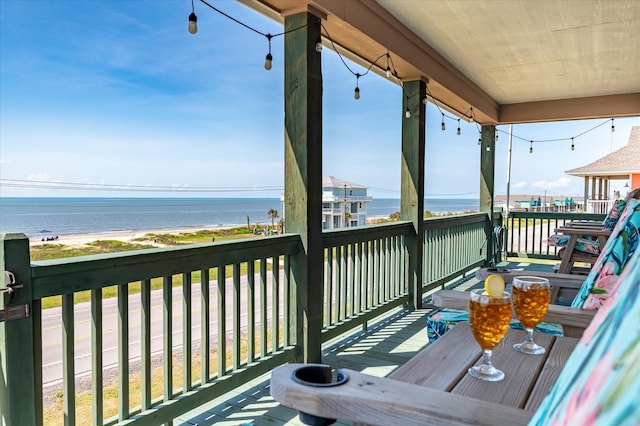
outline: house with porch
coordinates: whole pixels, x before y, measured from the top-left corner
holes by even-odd
[[[627,145],[606,155],[587,165],[571,169],[564,172],[570,175],[584,178],[584,198],[586,202],[586,211],[590,213],[605,213],[609,211],[614,200],[618,197],[610,192],[610,181],[615,180],[625,181],[625,194],[617,194],[623,196],[635,189],[640,187],[640,126],[634,126],[631,130]]]
[[[322,226],[323,230],[366,225],[367,213],[367,205],[372,201],[372,197],[367,196],[367,187],[340,179],[333,176],[327,176],[323,178],[322,189]]]

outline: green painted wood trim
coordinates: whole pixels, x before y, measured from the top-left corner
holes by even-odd
[[[119,284],[117,298],[118,306],[118,406],[119,420],[121,421],[129,417],[129,329],[128,288],[128,284]]]
[[[479,209],[481,213],[492,214],[494,206],[495,178],[495,126],[491,125],[482,125],[481,130],[480,161],[480,196]],[[493,251],[493,240],[490,238],[492,230],[491,223],[488,223],[486,229],[487,244],[485,246],[486,260],[488,263],[490,255]],[[491,221],[492,216],[488,217]]]
[[[72,294],[67,294],[62,296],[62,327],[63,369],[63,404],[64,422],[65,426],[71,426],[75,425],[75,381],[74,338],[74,303]]]
[[[141,285],[141,374],[141,406],[143,410],[150,408],[151,402],[151,338],[151,280],[142,280]]]
[[[182,313],[183,343],[182,341],[183,349],[182,359],[183,369],[183,393],[191,390],[193,384],[192,357],[193,340],[192,335],[192,273],[183,273],[182,294]]]
[[[260,352],[261,358],[265,358],[267,355],[268,328],[267,305],[267,262],[265,258],[260,260],[260,311],[261,315],[260,320]]]
[[[125,283],[188,272],[242,262],[275,255],[296,254],[300,248],[300,237],[296,235],[281,235],[268,237],[213,244],[209,243],[167,248],[152,249],[100,255],[76,257],[36,262],[32,262],[33,299],[94,289],[118,283]]]
[[[172,346],[172,333],[168,331],[173,329],[173,320],[172,291],[172,276],[165,276],[163,279],[163,330],[166,330],[163,334],[163,375],[164,379],[163,388],[163,400],[168,401],[172,399],[173,395],[173,372],[172,363],[173,359]]]
[[[34,371],[42,365],[41,346],[41,324],[35,325],[33,316],[0,323],[0,422],[7,425],[32,424],[42,424],[41,393],[34,390],[37,384],[42,390],[42,381],[41,372],[36,375]],[[24,234],[1,233],[2,243],[0,247],[0,265],[1,271],[7,270],[13,272],[18,284],[22,284],[23,288],[17,289],[14,301],[10,305],[4,294],[0,294],[0,310],[12,306],[27,304],[30,312],[40,307],[32,304],[32,288],[29,253],[29,240]],[[36,319],[40,320],[40,311],[36,311]],[[4,287],[4,272],[0,278]],[[34,344],[34,338],[39,338],[38,343]]]
[[[316,42],[321,38],[320,19],[309,13],[300,13],[284,17],[284,57],[285,148],[285,210],[287,214],[286,231],[300,234],[302,250],[291,259],[292,277],[292,288],[296,298],[297,322],[295,328],[299,359],[307,362],[321,362],[320,334],[322,327],[322,304],[323,284],[321,280],[323,264],[322,237],[322,83],[321,54],[315,51]]]
[[[241,328],[240,319],[241,308],[240,299],[241,301],[240,292],[241,292],[240,285],[240,264],[237,263],[233,265],[233,313],[232,311],[233,318],[233,367],[234,371],[240,369],[241,359],[241,337],[240,332]]]
[[[201,350],[201,383],[204,384],[209,382],[211,377],[210,368],[210,344],[211,346],[210,337],[210,274],[209,269],[203,269],[201,272]]]
[[[413,225],[413,232],[407,236],[407,243],[409,256],[408,269],[408,280],[407,287],[410,295],[409,304],[411,308],[420,308],[422,303],[419,289],[421,285],[423,272],[422,264],[423,248],[421,237],[424,231],[425,160],[426,110],[426,106],[422,101],[426,96],[426,83],[420,80],[404,81],[402,94],[403,98],[402,109],[402,150],[401,173],[401,206],[400,215],[402,220],[410,221]],[[410,117],[404,116],[406,110],[411,112]]]
[[[358,315],[353,316],[346,321],[338,323],[330,327],[323,329],[321,337],[323,343],[327,342],[364,324],[394,309],[408,304],[408,295],[403,295],[378,305]]]
[[[134,426],[155,426],[168,422],[186,412],[196,409],[218,397],[234,390],[238,387],[269,372],[274,368],[285,363],[294,362],[296,358],[295,348],[289,347],[264,359],[259,363],[251,365],[227,375],[222,378],[198,387],[176,399],[155,404],[152,408],[139,413],[136,417],[120,422],[119,426],[129,425]]]
[[[292,325],[296,323],[296,313],[292,311],[292,307],[295,303],[292,296],[291,279],[291,264],[289,256],[284,256],[284,271],[283,292],[284,290],[283,299],[283,314],[284,322],[283,326],[284,332],[284,339],[283,341],[284,347],[290,347],[294,342],[295,336],[292,332]]]
[[[217,340],[217,358],[218,362],[217,373],[217,377],[221,377],[227,372],[226,359],[226,354],[227,350],[226,341],[227,336],[226,331],[226,275],[224,266],[220,266],[218,269],[217,292],[217,321],[218,327]]]
[[[96,289],[91,291],[91,300],[90,304],[91,316],[91,353],[92,359],[91,363],[92,369],[92,424],[95,426],[102,426],[104,421],[103,416],[104,411],[103,384],[103,327],[102,304],[102,289]]]
[[[256,348],[255,339],[256,339],[255,320],[256,322],[255,310],[256,306],[255,301],[255,261],[250,261],[247,265],[247,341],[247,362],[251,363],[255,361]]]
[[[272,352],[276,352],[280,346],[280,270],[279,257],[277,256],[272,258],[272,335]]]

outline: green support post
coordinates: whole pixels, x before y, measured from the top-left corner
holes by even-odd
[[[485,232],[487,239],[486,247],[487,249],[486,262],[489,263],[491,254],[493,253],[493,240],[492,236],[495,182],[495,125],[483,125],[481,129],[480,160],[480,204],[479,208],[480,212],[486,213],[488,216],[487,226]]]
[[[314,47],[321,38],[319,18],[310,13],[306,12],[285,17],[285,59],[284,99],[285,105],[285,194],[286,231],[300,234],[303,248],[291,260],[292,282],[292,311],[296,317],[290,322],[295,325],[295,343],[298,349],[298,360],[305,362],[320,362],[323,303],[323,286],[322,207],[322,88],[321,55]]]
[[[413,222],[414,233],[407,238],[408,268],[407,282],[408,286],[410,309],[422,308],[422,292],[423,272],[422,263],[424,247],[423,242],[424,235],[425,147],[426,107],[422,101],[426,96],[426,82],[419,80],[405,82],[403,88],[402,123],[402,154],[401,177],[401,219]]]
[[[12,301],[6,291],[0,292],[0,308],[3,312],[4,321],[0,323],[0,424],[16,426],[23,425],[42,425],[42,406],[38,397],[42,392],[36,392],[36,381],[42,382],[41,374],[36,371],[34,343],[34,323],[32,315],[32,298],[29,241],[25,234],[11,233],[2,233],[2,246],[0,256],[2,267],[2,289],[7,288],[8,284],[5,280],[5,271],[11,272],[15,278],[15,286],[23,286],[14,289]],[[7,314],[14,318],[6,318]]]

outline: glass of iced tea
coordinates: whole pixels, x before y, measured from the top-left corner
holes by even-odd
[[[486,381],[502,381],[505,376],[503,372],[495,368],[491,362],[492,350],[502,339],[508,330],[512,313],[511,293],[504,292],[499,296],[489,296],[483,288],[470,291],[469,308],[469,321],[474,337],[479,344],[483,351],[483,359],[480,365],[469,368],[468,373],[475,378]]]
[[[550,288],[549,281],[545,278],[530,276],[522,276],[513,278],[512,287],[513,306],[516,314],[526,331],[526,340],[513,346],[515,350],[527,354],[539,355],[545,353],[545,348],[538,345],[533,341],[533,332],[535,327],[541,322],[547,311],[550,300]]]

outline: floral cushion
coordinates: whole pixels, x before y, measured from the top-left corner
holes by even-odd
[[[640,393],[640,329],[639,325],[640,311],[640,250],[636,250],[620,278],[620,284],[617,290],[611,293],[609,299],[598,312],[569,358],[556,381],[530,421],[529,426],[544,425],[623,425],[635,426],[640,424],[640,405],[637,400]]]
[[[616,200],[613,205],[611,209],[605,218],[603,224],[602,229],[607,230],[613,230],[621,215],[624,210],[627,203],[625,200]]]
[[[587,278],[574,299],[571,306],[586,309],[599,309],[611,293],[620,282],[619,277],[628,261],[640,245],[640,200],[633,199],[628,204],[621,216],[615,231],[607,242],[602,254],[597,260]]]
[[[633,199],[628,204],[592,269],[572,302],[571,307],[596,310],[600,308],[620,283],[620,276],[632,255],[638,250],[640,243],[640,200]],[[460,321],[468,321],[468,312],[448,309],[444,309],[429,317],[427,321],[427,332],[430,344]],[[535,330],[551,334],[560,334],[562,329],[560,325],[548,323],[541,323]],[[521,328],[517,324],[512,321],[512,328]]]
[[[581,252],[595,254],[600,254],[600,245],[597,239],[594,239],[588,236],[577,237],[576,243],[574,249]],[[549,237],[547,241],[549,246],[563,247],[567,245],[571,235],[559,234],[554,234]]]

